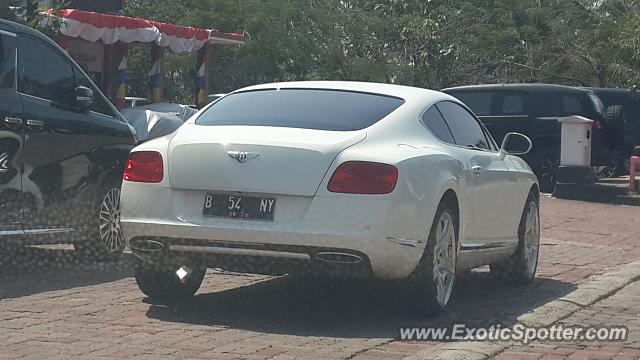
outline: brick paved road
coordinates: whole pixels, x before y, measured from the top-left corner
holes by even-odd
[[[73,251],[31,248],[2,257],[0,268],[0,358],[80,357],[85,358],[203,358],[220,359],[353,358],[364,359],[401,358],[424,350],[441,348],[442,343],[396,341],[399,327],[445,325],[457,320],[476,326],[493,323],[512,324],[519,315],[570,292],[588,276],[604,272],[606,268],[638,259],[637,235],[640,231],[639,207],[604,205],[543,198],[542,203],[543,242],[539,275],[532,287],[512,288],[495,283],[482,271],[473,272],[460,279],[451,309],[446,315],[431,320],[419,320],[399,315],[397,309],[410,300],[403,296],[403,292],[388,283],[326,282],[311,282],[299,279],[236,275],[210,271],[204,285],[193,300],[180,306],[166,307],[147,303],[132,279],[129,259],[107,264],[84,263]]]
[[[629,327],[629,337],[626,342],[599,343],[595,342],[536,342],[527,346],[514,346],[498,355],[496,359],[503,360],[528,359],[559,360],[600,359],[631,360],[640,358],[640,282],[636,282],[621,290],[612,296],[599,302],[588,308],[582,309],[558,324],[564,326],[619,326],[623,325]]]

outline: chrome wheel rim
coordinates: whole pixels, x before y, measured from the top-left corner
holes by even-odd
[[[539,216],[537,203],[535,201],[531,201],[528,206],[525,218],[524,249],[524,256],[528,275],[531,276],[536,272],[539,250],[540,235],[539,224]]]
[[[100,210],[99,219],[99,224],[101,240],[103,245],[106,250],[112,253],[118,252],[125,245],[120,226],[120,189],[114,188],[107,192],[103,199]]]
[[[443,307],[447,305],[450,299],[454,284],[457,251],[456,246],[455,226],[452,216],[447,212],[443,212],[438,220],[437,225],[434,248],[433,265],[433,279],[435,284],[436,298],[439,305]]]

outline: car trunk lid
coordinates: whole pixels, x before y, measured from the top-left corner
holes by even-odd
[[[278,127],[242,126],[201,126],[187,123],[172,140],[169,146],[168,163],[171,187],[182,189],[196,189],[235,192],[244,192],[314,196],[332,162],[341,151],[363,140],[366,136],[366,131],[331,131]]]

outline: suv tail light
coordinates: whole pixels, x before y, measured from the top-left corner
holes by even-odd
[[[398,171],[395,166],[381,163],[358,161],[350,161],[342,164],[336,169],[328,183],[328,190],[332,192],[343,193],[368,194],[386,194],[392,192],[395,188],[398,176]]]
[[[161,182],[163,178],[163,160],[160,153],[152,151],[141,151],[139,152],[132,152],[129,156],[127,164],[123,175],[123,179],[128,181],[156,183]]]
[[[592,129],[599,129],[601,128],[601,124],[600,121],[596,120],[594,121],[593,121],[592,125]]]

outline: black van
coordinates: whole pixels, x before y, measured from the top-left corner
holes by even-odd
[[[53,41],[44,35],[30,28],[0,19],[0,245],[11,243],[73,243],[75,248],[93,255],[109,256],[121,252],[124,246],[119,226],[119,195],[122,175],[128,154],[137,141],[134,130],[71,57]]]
[[[592,144],[592,166],[609,166],[612,162],[612,143],[616,140],[609,137],[605,131],[606,121],[604,105],[595,92],[582,88],[548,84],[493,84],[456,87],[442,90],[462,101],[473,110],[496,140],[500,143],[507,132],[518,132],[529,136],[533,143],[532,151],[523,157],[529,164],[538,177],[542,192],[552,192],[555,186],[560,158],[560,142],[561,128],[558,119],[565,116],[578,115],[594,120]]]

